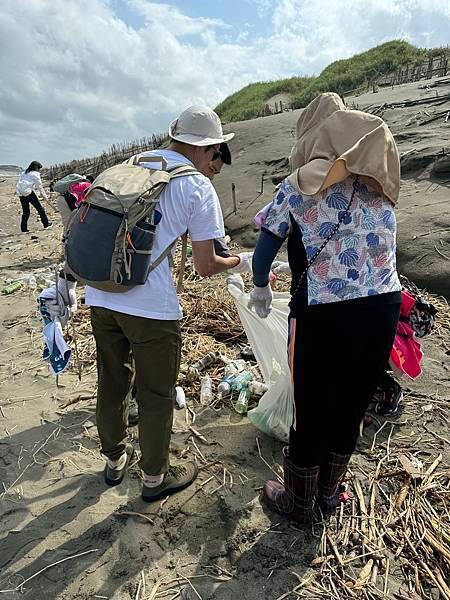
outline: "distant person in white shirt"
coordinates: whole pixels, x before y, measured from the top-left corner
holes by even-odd
[[[43,165],[37,161],[32,161],[26,170],[21,174],[17,183],[16,190],[19,196],[22,208],[21,229],[21,233],[29,233],[28,228],[28,221],[30,214],[30,204],[36,209],[43,225],[44,229],[50,229],[52,225],[47,216],[45,211],[38,198],[36,192],[44,199],[48,201],[47,195],[43,187],[40,174],[40,170]]]

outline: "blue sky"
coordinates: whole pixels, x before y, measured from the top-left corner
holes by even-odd
[[[259,35],[263,34],[269,30],[269,24],[266,18],[269,13],[271,3],[255,3],[250,0],[214,0],[209,2],[184,0],[169,3],[192,18],[199,18],[206,17],[222,21],[229,26],[227,33],[229,35],[235,35],[242,27],[247,25]],[[121,0],[114,0],[113,4],[116,14],[126,22],[135,28],[139,29],[141,25],[141,21],[138,15],[129,4]]]
[[[228,95],[251,82],[305,74],[317,74],[332,61],[347,57],[394,38],[402,38],[420,46],[434,47],[450,43],[450,0],[243,0],[211,0],[207,1],[169,0],[16,0],[1,3],[0,20],[0,164],[25,164],[38,159],[46,165],[97,154],[114,142],[129,140],[165,130],[169,121],[191,104],[205,104],[214,107]]]

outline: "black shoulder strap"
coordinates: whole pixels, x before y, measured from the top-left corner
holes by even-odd
[[[359,176],[356,176],[353,185],[353,189],[351,197],[349,201],[345,210],[340,216],[338,222],[334,226],[332,230],[326,238],[320,247],[312,257],[307,261],[307,265],[304,270],[301,274],[299,280],[291,298],[291,303],[299,291],[302,283],[307,274],[309,269],[332,238],[333,238],[340,228],[341,224],[348,214],[352,205],[356,191],[359,178]]]

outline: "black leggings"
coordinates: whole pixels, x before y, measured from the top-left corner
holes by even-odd
[[[290,319],[290,336],[289,355],[293,384],[294,420],[290,435],[290,458],[296,465],[311,466],[325,464],[330,451],[349,455],[355,450],[360,424],[377,384],[387,364],[394,339],[400,310],[400,294],[394,293],[381,296],[353,301],[310,307]]]
[[[49,225],[49,221],[44,209],[38,199],[35,193],[31,192],[28,196],[20,196],[20,200],[22,208],[21,229],[22,233],[23,232],[27,231],[28,220],[30,215],[30,204],[35,208],[38,213],[42,223],[45,228]]]

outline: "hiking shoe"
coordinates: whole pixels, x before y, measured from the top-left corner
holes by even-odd
[[[372,397],[372,401],[376,403],[382,401],[384,398],[384,391],[381,385],[378,385]]]
[[[51,222],[49,222],[47,226],[44,227],[44,230],[51,229],[53,227],[53,223]]]
[[[105,483],[110,486],[114,486],[119,485],[122,481],[129,465],[131,459],[134,453],[134,449],[131,444],[127,444],[125,451],[126,458],[124,459],[120,458],[115,461],[111,461],[111,459],[107,459],[107,464],[106,464],[104,473],[105,479]]]
[[[153,502],[178,492],[186,488],[193,483],[198,474],[198,466],[193,462],[187,462],[182,465],[171,466],[165,475],[163,481],[159,486],[153,487],[148,487],[143,482],[142,497],[145,502]]]
[[[396,382],[394,381],[393,385],[388,389],[385,390],[383,398],[376,404],[375,408],[375,412],[379,415],[384,416],[388,416],[393,414],[397,412],[400,403],[403,398],[403,394],[401,386]]]
[[[133,396],[130,400],[129,406],[128,417],[128,426],[132,426],[137,424],[139,420],[139,416],[138,407],[136,400]]]

